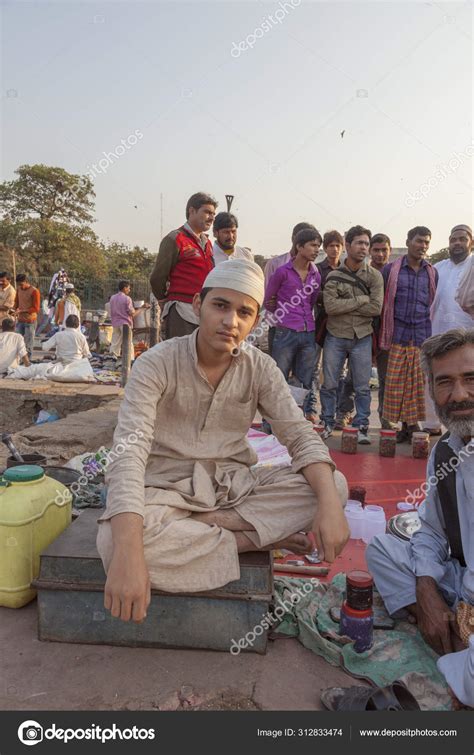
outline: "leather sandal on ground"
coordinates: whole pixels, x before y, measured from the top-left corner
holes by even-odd
[[[402,682],[395,682],[383,688],[355,686],[347,688],[332,687],[325,690],[321,693],[321,701],[328,710],[335,711],[366,711],[383,710],[387,711],[420,710],[419,704]]]

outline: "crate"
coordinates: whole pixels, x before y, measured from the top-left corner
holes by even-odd
[[[272,599],[273,586],[271,554],[266,551],[240,554],[240,578],[218,589],[203,593],[169,593],[153,589],[146,620],[141,625],[113,618],[103,605],[103,593],[106,577],[96,546],[98,511],[93,509],[86,509],[41,556],[39,578],[34,582],[38,595],[39,640],[46,641],[143,647],[183,648],[230,651],[232,640],[236,642],[257,626],[269,609]],[[259,653],[266,653],[267,632],[255,636],[255,643],[247,650]]]

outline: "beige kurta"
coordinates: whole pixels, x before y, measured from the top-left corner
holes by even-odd
[[[9,309],[14,309],[15,300],[16,296],[16,289],[10,284],[8,284],[5,289],[0,289],[0,315],[5,316]]]
[[[133,368],[120,411],[112,449],[118,454],[107,469],[107,506],[99,527],[98,548],[107,570],[112,552],[110,518],[119,513],[134,512],[144,517],[144,549],[152,585],[171,592],[176,591],[213,589],[239,577],[239,566],[236,540],[230,531],[194,520],[192,513],[232,507],[256,530],[250,536],[259,548],[312,525],[316,502],[313,492],[300,472],[309,463],[325,462],[334,467],[327,448],[306,420],[293,399],[281,372],[271,358],[252,346],[245,347],[235,359],[215,390],[196,362],[196,331],[191,335],[162,342],[143,354]],[[278,440],[287,447],[292,460],[292,469],[251,469],[258,458],[245,437],[258,409],[268,419]],[[336,481],[342,500],[348,494],[343,476],[336,472]]]

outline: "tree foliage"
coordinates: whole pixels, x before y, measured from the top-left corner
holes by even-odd
[[[7,181],[0,185],[0,206],[4,215],[14,223],[34,218],[83,225],[93,222],[94,200],[95,194],[90,177],[71,174],[61,168],[41,165],[22,165],[15,172],[19,178],[12,181]]]
[[[155,261],[155,255],[149,253],[147,248],[142,248],[136,245],[132,248],[123,243],[117,242],[109,242],[107,245],[101,244],[101,249],[104,255],[108,269],[109,277],[128,279],[139,277],[149,277]]]
[[[53,274],[59,267],[64,267],[72,279],[92,280],[108,277],[118,278],[148,277],[153,265],[154,255],[149,254],[147,249],[136,246],[132,248],[119,242],[101,243],[90,225],[94,222],[95,196],[92,182],[89,177],[69,173],[62,168],[42,165],[22,165],[15,172],[18,178],[0,184],[0,245],[15,251],[17,272],[26,272],[34,277]]]
[[[433,254],[429,255],[429,260],[432,264],[436,264],[436,263],[449,258],[449,248],[447,247],[441,249]]]

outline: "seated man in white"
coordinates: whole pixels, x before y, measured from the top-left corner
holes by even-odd
[[[24,338],[21,334],[15,332],[15,321],[9,317],[2,320],[2,328],[0,334],[0,375],[6,374],[9,368],[17,368],[20,362],[26,366],[30,365]]]
[[[65,365],[91,356],[89,346],[85,337],[81,332],[79,328],[79,318],[75,315],[69,315],[66,320],[65,325],[65,329],[56,333],[52,337],[42,344],[42,348],[45,352],[56,348],[56,360]]]

